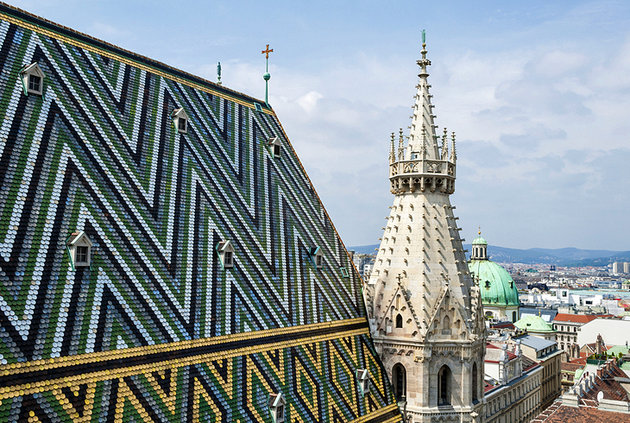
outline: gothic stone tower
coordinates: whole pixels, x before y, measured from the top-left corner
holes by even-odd
[[[423,42],[422,59],[417,61],[420,71],[409,139],[406,147],[401,130],[398,149],[395,150],[393,133],[389,160],[391,189],[395,197],[366,291],[366,300],[373,336],[399,400],[405,399],[407,413],[413,422],[482,422],[482,410],[485,340],[485,328],[480,292],[470,276],[457,224],[449,198],[454,191],[456,163],[455,140],[453,135],[449,154],[446,129],[441,139],[436,133],[428,81],[426,46]]]

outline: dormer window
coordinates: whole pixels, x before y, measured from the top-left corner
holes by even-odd
[[[89,267],[91,260],[91,251],[92,243],[83,231],[79,231],[71,234],[67,241],[67,246],[70,256],[71,265],[73,269],[80,267]]]
[[[272,157],[276,158],[280,157],[282,144],[277,136],[274,137],[270,139],[269,139],[267,144],[270,150]]]
[[[285,402],[284,397],[281,392],[274,394],[270,394],[269,403],[269,407],[272,415],[273,423],[284,423],[285,419]]]
[[[33,63],[23,68],[21,72],[22,76],[22,80],[25,94],[43,95],[43,86],[44,74],[43,72],[37,63]]]
[[[358,384],[360,390],[363,395],[367,395],[370,391],[370,380],[369,371],[366,369],[359,369],[356,371],[356,375]]]
[[[188,116],[182,107],[178,109],[175,109],[172,113],[173,122],[175,126],[179,133],[186,134],[188,125]]]
[[[349,276],[348,269],[347,271],[346,267],[340,267],[341,274],[343,278],[348,278]]]
[[[230,241],[220,241],[217,245],[216,249],[220,259],[222,265],[224,269],[233,268],[234,264],[234,247]]]
[[[308,252],[311,260],[317,269],[321,269],[323,266],[323,255],[319,246],[315,247],[311,247]]]

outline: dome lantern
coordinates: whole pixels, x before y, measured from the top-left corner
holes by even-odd
[[[472,245],[471,260],[488,260],[487,249],[487,242],[481,235],[481,230],[479,229],[478,233],[478,237],[473,240]]]

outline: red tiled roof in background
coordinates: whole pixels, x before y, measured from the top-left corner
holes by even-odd
[[[570,371],[574,372],[579,369],[583,367],[586,363],[584,358],[584,364],[575,361],[569,362],[562,362],[561,365],[561,370],[564,371]]]
[[[576,314],[558,313],[555,317],[553,321],[556,322],[563,322],[580,323],[584,324],[603,316],[597,315],[580,315]]]
[[[562,405],[561,400],[557,400],[529,423],[628,423],[630,420],[630,415],[628,414],[604,411],[591,407],[574,407]]]

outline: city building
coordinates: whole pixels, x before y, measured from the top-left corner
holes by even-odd
[[[557,314],[557,310],[549,308],[539,307],[525,306],[521,306],[519,310],[521,319],[527,316],[537,316],[541,317],[546,322],[551,323]]]
[[[545,321],[542,316],[538,315],[533,315],[529,314],[522,317],[521,319],[514,323],[514,326],[519,329],[524,330],[533,335],[535,335],[545,339],[554,341],[555,343],[556,337],[556,332],[553,327],[553,325]]]
[[[610,272],[614,275],[626,274],[630,274],[630,262],[613,262],[612,265],[612,272]]]
[[[558,396],[562,392],[561,383],[561,361],[562,351],[557,348],[557,342],[531,335],[522,335],[511,338],[513,343],[519,342],[524,355],[542,366],[540,401],[541,410],[550,405]]]
[[[267,103],[1,3],[0,8],[0,116],[0,315],[0,422],[155,422],[311,422],[320,421],[401,422],[401,414],[371,338],[362,296],[362,282],[279,121]]]
[[[572,314],[558,313],[553,320],[553,328],[556,332],[556,339],[560,349],[568,353],[570,358],[576,358],[580,355],[575,354],[580,351],[572,346],[578,343],[578,332],[583,325],[597,318],[597,315],[584,315]]]
[[[630,320],[613,319],[597,317],[598,318],[587,323],[581,326],[578,332],[577,342],[580,347],[594,342],[600,334],[604,334],[606,343],[610,345],[627,345],[630,341]]]
[[[614,359],[603,361],[594,360],[586,365],[584,370],[573,386],[549,407],[545,409],[531,421],[535,423],[592,423],[596,422],[619,423],[630,421],[630,399],[628,395],[630,388],[630,381],[624,371],[619,367]]]
[[[487,251],[487,242],[481,235],[479,230],[478,237],[473,240],[472,244],[471,259],[468,265],[471,275],[479,287],[481,292],[485,318],[497,321],[502,321],[507,320],[515,323],[520,318],[519,309],[520,302],[517,287],[509,273],[502,267],[489,259]]]
[[[483,420],[483,390],[485,331],[481,294],[470,276],[450,196],[455,190],[456,163],[455,140],[453,135],[449,152],[446,129],[442,138],[437,135],[429,89],[427,68],[430,64],[424,42],[419,62],[420,71],[409,139],[407,145],[400,130],[397,150],[393,133],[389,158],[391,191],[395,197],[368,284],[365,291],[373,338],[397,397],[405,406],[408,418],[413,422],[479,422]]]
[[[485,423],[509,422],[514,423],[528,422],[540,412],[541,388],[543,368],[535,361],[522,354],[519,341],[512,345],[512,351],[508,350],[508,344],[504,343],[496,345],[489,343],[486,348],[486,354],[484,362],[486,375],[486,381],[484,397],[485,407]]]

